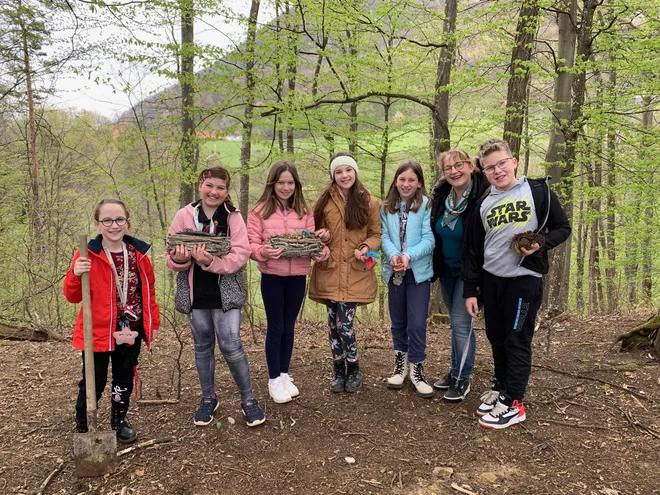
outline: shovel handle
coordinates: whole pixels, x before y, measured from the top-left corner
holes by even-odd
[[[94,357],[92,323],[91,301],[89,272],[81,273],[82,299],[83,326],[84,332],[84,350],[86,397],[87,418],[89,431],[95,431],[97,424],[97,408],[95,378]],[[81,257],[88,258],[88,246],[87,235],[79,235],[79,249]]]

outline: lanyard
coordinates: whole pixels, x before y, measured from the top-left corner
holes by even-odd
[[[198,205],[194,208],[194,212],[193,217],[195,225],[198,231],[204,231],[204,227],[203,226],[199,221],[199,205]],[[215,234],[215,224],[212,218],[210,219],[209,228],[209,233],[214,234]]]
[[[122,241],[123,265],[123,284],[120,284],[119,276],[112,256],[105,242],[102,240],[102,247],[107,257],[115,277],[115,281],[122,306],[122,311],[126,306],[128,291],[129,266],[128,255],[126,244]]]

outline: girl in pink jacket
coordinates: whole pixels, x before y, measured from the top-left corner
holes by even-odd
[[[177,212],[167,234],[179,233],[185,229],[196,230],[218,235],[228,235],[231,239],[231,250],[227,255],[220,257],[212,255],[205,250],[205,244],[198,244],[192,250],[180,245],[166,254],[166,265],[175,272],[187,271],[190,290],[191,312],[188,316],[191,327],[195,350],[195,360],[203,396],[194,418],[195,425],[202,426],[210,424],[219,405],[214,388],[215,366],[214,352],[216,339],[241,396],[241,406],[249,427],[264,423],[265,417],[253,393],[248,362],[240,339],[240,314],[245,298],[241,269],[248,262],[250,251],[245,224],[238,210],[233,206],[229,195],[230,177],[226,169],[217,166],[202,170],[198,180],[198,188],[201,199],[184,207]]]
[[[265,243],[268,238],[275,235],[300,233],[304,230],[314,232],[314,218],[305,201],[296,167],[291,161],[281,160],[274,163],[271,167],[263,193],[249,214],[247,227],[252,259],[258,262],[258,268],[262,274],[261,289],[267,321],[266,347],[266,357],[269,373],[269,394],[276,403],[287,403],[300,394],[288,373],[294,342],[294,327],[305,293],[306,277],[310,270],[310,257],[281,258],[282,248],[276,249]],[[324,245],[324,251],[314,260],[322,261],[328,258],[329,250]]]

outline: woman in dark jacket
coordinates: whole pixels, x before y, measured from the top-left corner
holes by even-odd
[[[463,297],[463,282],[461,278],[461,251],[467,219],[476,202],[484,193],[490,185],[479,169],[466,152],[460,149],[453,149],[441,154],[438,162],[443,177],[433,190],[431,225],[435,238],[435,247],[433,255],[434,280],[440,279],[442,296],[450,317],[451,339],[451,366],[448,374],[434,383],[435,388],[446,391],[444,398],[448,400],[457,401],[463,400],[470,390],[470,379],[474,364],[476,345],[472,317],[468,314]]]

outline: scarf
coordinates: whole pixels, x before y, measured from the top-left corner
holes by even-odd
[[[471,181],[468,187],[462,195],[457,204],[455,204],[455,192],[453,187],[445,200],[445,211],[443,215],[442,224],[443,227],[448,227],[453,231],[458,220],[467,207],[468,205],[468,201],[473,185],[473,181]]]

